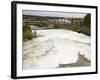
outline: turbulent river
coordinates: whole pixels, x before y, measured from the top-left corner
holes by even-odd
[[[58,64],[69,64],[76,63],[78,59],[78,54],[84,55],[86,59],[90,60],[91,62],[91,37],[81,33],[74,32],[69,30],[61,29],[49,29],[47,30],[36,30],[37,32],[37,37],[32,39],[32,40],[27,41],[23,42],[23,69],[41,69],[46,68],[44,69],[49,68],[56,68],[60,65]]]

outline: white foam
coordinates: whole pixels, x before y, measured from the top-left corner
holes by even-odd
[[[46,68],[54,68],[58,67],[59,64],[64,64],[75,63],[77,61],[78,57],[78,53],[80,50],[80,54],[84,54],[86,58],[89,58],[87,59],[91,60],[90,43],[91,38],[90,37],[85,35],[81,33],[74,32],[69,30],[59,29],[51,29],[47,30],[36,30],[39,37],[36,38],[30,41],[26,42],[26,45],[22,46],[27,50],[23,51],[23,55],[26,56],[27,56],[25,60],[23,60],[23,68],[25,69],[29,69]],[[37,45],[36,47],[32,47],[32,45]]]

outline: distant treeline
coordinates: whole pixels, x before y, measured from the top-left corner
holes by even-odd
[[[24,24],[30,25],[34,25],[40,27],[44,27],[51,28],[49,27],[53,28],[60,29],[58,28],[68,29],[79,32],[79,33],[83,33],[87,35],[91,35],[91,30],[90,32],[91,26],[91,14],[87,14],[84,18],[79,18],[69,17],[63,18],[65,17],[56,17],[42,16],[37,16],[27,15],[23,15],[23,24],[26,25]],[[69,22],[66,22],[67,19]]]

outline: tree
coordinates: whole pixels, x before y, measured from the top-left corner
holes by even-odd
[[[92,15],[88,14],[84,17],[84,24],[88,27],[92,26],[91,25],[91,16]]]

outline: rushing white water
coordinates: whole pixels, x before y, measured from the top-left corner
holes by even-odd
[[[34,39],[24,42],[23,47],[23,69],[32,69],[51,68],[55,68],[59,66],[59,64],[65,64],[76,63],[78,59],[78,54],[80,51],[80,54],[84,54],[87,59],[91,60],[91,55],[90,48],[91,38],[88,36],[81,33],[74,32],[69,30],[59,29],[51,29],[47,30],[36,30],[37,32],[38,37]]]

